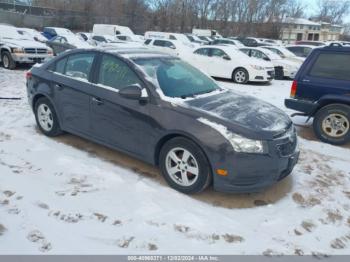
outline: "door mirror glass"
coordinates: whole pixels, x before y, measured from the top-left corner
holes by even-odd
[[[136,100],[140,100],[142,96],[142,89],[139,84],[134,84],[125,87],[119,90],[119,92],[120,96],[121,96],[128,99]]]

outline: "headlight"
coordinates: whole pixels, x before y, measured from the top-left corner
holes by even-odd
[[[250,65],[251,67],[257,70],[263,70],[266,68],[261,66],[255,65]]]
[[[14,48],[13,47],[12,52],[18,54],[23,54],[24,52],[25,51],[21,48]]]
[[[267,148],[266,144],[262,141],[249,139],[233,133],[229,133],[227,139],[228,137],[228,140],[231,144],[236,152],[253,153],[257,153],[262,154],[267,153]]]

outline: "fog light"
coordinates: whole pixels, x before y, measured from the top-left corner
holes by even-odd
[[[228,174],[227,170],[221,169],[217,169],[216,172],[218,175],[223,176],[227,176]]]

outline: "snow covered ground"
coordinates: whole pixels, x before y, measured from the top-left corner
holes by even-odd
[[[187,196],[170,189],[155,168],[117,152],[68,134],[56,139],[47,138],[38,132],[33,115],[27,104],[26,98],[24,70],[8,71],[0,68],[0,97],[22,97],[18,101],[0,100],[0,254],[126,254],[139,253],[162,254],[166,253],[187,254],[199,253],[214,254],[350,254],[350,146],[336,147],[317,142],[310,127],[297,127],[300,137],[301,159],[291,176],[260,194],[226,194],[215,192],[211,189],[196,196]],[[272,85],[237,85],[230,82],[220,82],[223,86],[261,98],[284,109],[283,101],[289,94],[291,81],[274,81]],[[297,119],[298,124],[302,124],[304,119]]]

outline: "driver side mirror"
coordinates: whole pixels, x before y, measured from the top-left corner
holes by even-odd
[[[119,92],[120,96],[126,98],[126,99],[137,100],[141,100],[141,98],[143,98],[142,94],[142,90],[141,86],[137,84],[133,84],[125,87],[119,90]]]
[[[232,59],[227,55],[225,55],[222,57],[224,60],[228,60],[228,61]]]
[[[270,58],[266,57],[264,57],[263,60],[267,61],[271,61]]]

